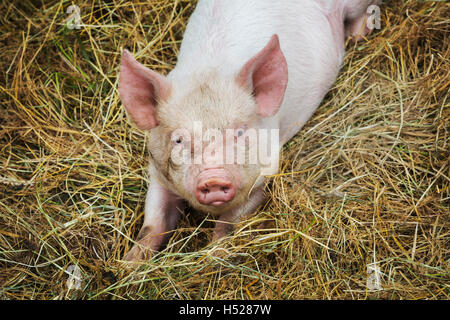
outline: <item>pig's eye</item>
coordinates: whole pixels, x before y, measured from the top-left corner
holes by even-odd
[[[182,144],[183,142],[183,141],[182,137],[178,137],[174,139],[174,143],[177,144]]]

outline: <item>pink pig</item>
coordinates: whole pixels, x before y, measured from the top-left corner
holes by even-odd
[[[217,217],[214,240],[224,236],[238,219],[255,211],[264,201],[264,175],[277,173],[277,167],[264,168],[260,163],[243,163],[219,161],[214,152],[207,151],[208,147],[200,132],[200,142],[194,140],[200,123],[202,130],[213,130],[224,135],[214,140],[208,140],[210,145],[225,146],[230,150],[237,150],[239,145],[248,147],[249,131],[263,129],[277,133],[278,149],[271,148],[269,156],[277,161],[280,147],[296,134],[312,115],[336,79],[345,54],[345,40],[350,35],[356,40],[371,32],[366,23],[369,16],[367,8],[378,0],[200,0],[188,24],[181,47],[177,65],[167,77],[148,69],[136,61],[128,51],[123,52],[119,83],[120,96],[128,114],[140,129],[149,130],[150,180],[146,202],[144,223],[135,245],[126,256],[127,261],[146,259],[163,244],[176,226],[180,213],[186,201],[193,207]],[[181,162],[173,161],[174,149],[191,157],[191,161]]]

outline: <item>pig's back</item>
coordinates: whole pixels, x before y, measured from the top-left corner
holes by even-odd
[[[171,74],[172,78],[192,76],[193,72],[200,73],[216,68],[220,74],[231,79],[236,75],[246,62],[264,48],[273,34],[278,34],[289,68],[289,82],[283,105],[275,117],[266,120],[260,125],[268,127],[280,127],[283,143],[292,137],[311,116],[335,80],[344,54],[344,28],[341,14],[340,1],[333,1],[331,6],[327,0],[323,6],[320,0],[286,0],[282,1],[264,0],[200,0],[188,24],[181,47],[177,65]]]

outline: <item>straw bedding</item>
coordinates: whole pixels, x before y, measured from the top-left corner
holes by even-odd
[[[117,78],[121,49],[126,46],[148,67],[166,74],[174,66],[182,34],[196,1],[84,1],[80,7],[82,29],[69,29],[65,23],[69,1],[24,1],[4,0],[0,7],[0,299],[408,299],[449,299],[449,92],[449,4],[444,2],[388,1],[382,8],[382,29],[356,45],[349,44],[345,64],[336,83],[312,119],[283,149],[280,174],[269,178],[266,204],[247,220],[236,225],[236,231],[224,240],[225,257],[213,256],[210,244],[212,218],[187,208],[167,248],[135,270],[126,269],[120,261],[132,245],[141,226],[147,185],[145,133],[130,125],[118,97]],[[77,266],[81,274],[80,290],[68,287],[68,275]]]

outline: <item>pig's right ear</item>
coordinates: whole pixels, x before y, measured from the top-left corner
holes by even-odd
[[[159,74],[147,68],[135,60],[129,51],[123,50],[119,79],[119,91],[122,102],[131,118],[141,130],[149,130],[157,126],[158,122],[156,116],[156,110],[158,102],[162,101],[167,99],[170,92],[170,85],[166,78]]]

